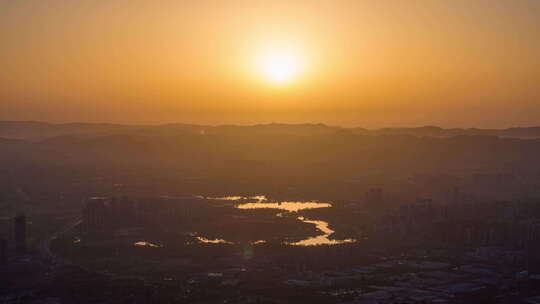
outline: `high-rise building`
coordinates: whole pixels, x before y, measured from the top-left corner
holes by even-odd
[[[0,265],[5,265],[7,262],[7,242],[5,239],[1,238],[0,239]]]
[[[107,212],[106,199],[102,198],[93,198],[87,200],[83,209],[83,227],[86,232],[93,231],[104,231],[109,215]]]
[[[15,231],[15,244],[17,253],[21,254],[26,252],[26,216],[23,214],[21,214],[15,217],[14,229]]]

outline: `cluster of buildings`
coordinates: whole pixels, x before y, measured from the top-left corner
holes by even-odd
[[[167,199],[169,198],[133,200],[126,197],[120,199],[114,198],[93,197],[86,200],[82,212],[82,232],[101,232],[110,231],[121,228],[140,227],[155,227],[165,225],[172,222],[189,219],[191,212],[194,208],[189,208],[189,201],[183,202],[182,209],[178,207],[178,199]]]
[[[318,272],[306,272],[298,274],[294,279],[289,279],[285,283],[290,286],[320,288],[324,287],[329,290],[332,296],[349,300],[342,303],[393,303],[475,303],[479,301],[497,298],[505,290],[515,289],[518,282],[510,276],[501,275],[485,265],[473,264],[456,265],[451,263],[405,259],[396,259],[365,266],[351,267],[345,270]]]
[[[15,217],[13,221],[14,221],[14,236],[15,250],[17,254],[25,254],[27,249],[27,245],[26,234],[27,234],[26,227],[26,217],[23,213]],[[9,249],[7,240],[3,238],[0,238],[0,265],[4,265],[7,264],[8,250]]]
[[[117,200],[116,199],[110,200],[106,198],[96,197],[87,199],[82,211],[82,229],[86,232],[91,232],[106,231],[124,225],[136,224],[137,212],[137,204],[127,199]]]
[[[526,210],[520,209],[518,205],[507,203],[483,203],[479,204],[469,203],[443,204],[435,204],[429,200],[420,200],[414,204],[404,205],[390,214],[382,216],[377,219],[376,230],[401,237],[412,236],[426,238],[432,237],[443,242],[467,244],[480,244],[488,246],[502,245],[525,246],[528,242],[540,240],[540,220],[526,214]]]
[[[382,240],[387,244],[396,245],[408,243],[426,246],[437,246],[449,248],[502,248],[511,249],[522,254],[507,255],[498,262],[525,266],[536,273],[540,273],[540,216],[540,207],[533,204],[504,202],[454,202],[438,204],[429,199],[418,199],[415,203],[404,205],[375,217],[370,234],[371,238]],[[374,197],[373,191],[366,197]]]

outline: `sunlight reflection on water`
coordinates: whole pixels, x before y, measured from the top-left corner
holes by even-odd
[[[303,210],[322,208],[330,208],[333,206],[328,203],[322,203],[314,201],[301,202],[297,201],[269,202],[267,197],[262,195],[245,197],[241,196],[230,196],[209,198],[207,199],[220,200],[237,201],[241,203],[234,207],[245,210],[254,209],[273,209],[284,210],[287,212],[297,212]],[[316,220],[309,220],[303,217],[298,217],[297,219],[305,223],[314,224],[318,230],[324,234],[305,239],[297,242],[291,242],[286,244],[297,246],[333,245],[356,242],[354,239],[336,240],[328,238],[336,231],[329,228],[329,223],[324,221]],[[205,243],[233,243],[223,240],[209,240],[205,239]],[[254,245],[265,242],[264,239],[250,243]],[[282,218],[284,213],[279,213],[275,215]],[[242,203],[244,201],[256,201],[254,202],[250,202]],[[197,238],[201,241],[201,236]]]
[[[284,210],[290,212],[297,212],[301,210],[313,209],[320,208],[328,208],[333,206],[327,203],[309,202],[287,202],[265,203],[257,203],[247,203],[241,204],[236,206],[236,208],[241,209],[277,209]]]
[[[203,243],[212,244],[233,244],[233,242],[227,241],[223,239],[209,239],[204,237],[198,236],[197,235],[196,239],[201,242]]]
[[[298,217],[302,222],[316,225],[316,228],[325,234],[313,237],[303,240],[297,242],[289,243],[290,245],[303,246],[326,245],[334,245],[348,243],[352,243],[356,241],[354,239],[336,240],[329,239],[329,236],[333,234],[335,231],[329,228],[327,222],[323,221],[312,220],[308,220],[303,217]]]
[[[133,244],[134,246],[147,247],[158,248],[162,247],[162,246],[154,244],[150,242],[142,241],[138,241],[140,242],[136,242]]]

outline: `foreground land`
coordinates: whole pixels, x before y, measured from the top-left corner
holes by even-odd
[[[0,238],[7,239],[7,262],[0,267],[0,302],[11,303],[459,303],[535,303],[538,296],[540,225],[540,145],[534,129],[496,131],[423,129],[368,132],[317,125],[269,125],[245,127],[161,126],[72,125],[12,124],[0,125],[0,166]],[[276,202],[294,201],[331,203],[332,207],[287,212],[272,209],[239,210],[235,202],[190,200],[195,196],[211,197],[232,196],[256,197],[264,194]],[[27,253],[16,253],[13,232],[13,217],[25,213]],[[332,230],[327,239],[340,245],[291,246],[296,242],[325,234],[321,227]],[[85,218],[89,201],[105,199],[105,211],[91,221]],[[127,205],[112,204],[113,198]]]

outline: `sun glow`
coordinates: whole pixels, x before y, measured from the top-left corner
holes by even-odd
[[[261,52],[257,58],[257,67],[258,71],[265,80],[273,84],[286,84],[291,82],[298,78],[304,67],[303,59],[298,50],[290,47],[272,47],[274,48],[269,48]]]

